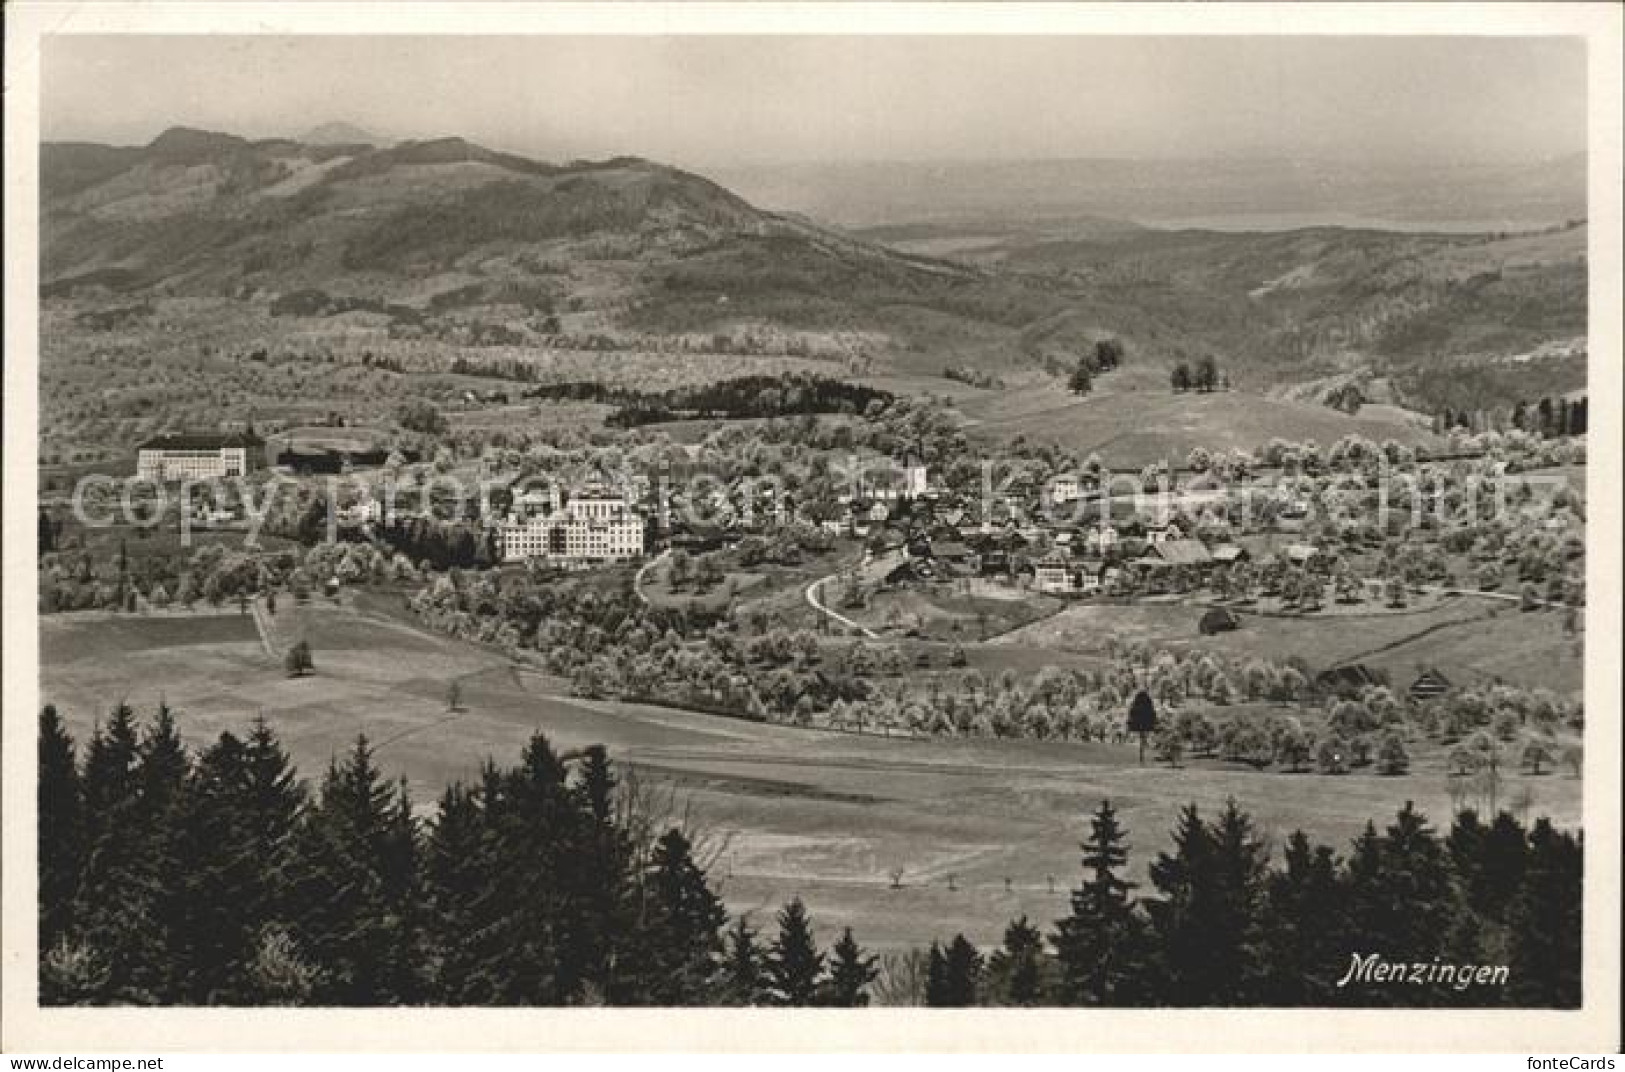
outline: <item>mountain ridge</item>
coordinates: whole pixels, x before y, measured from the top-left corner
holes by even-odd
[[[1426,368],[1491,365],[1585,333],[1584,226],[1542,236],[1440,235],[1318,228],[1256,234],[1154,229],[1092,213],[1063,224],[978,222],[967,245],[962,226],[936,220],[849,232],[802,214],[767,211],[710,177],[632,156],[551,164],[451,136],[389,145],[311,144],[176,127],[138,148],[55,142],[41,146],[41,280],[48,299],[100,293],[205,296],[270,304],[291,293],[306,296],[283,307],[317,311],[367,307],[395,309],[392,331],[450,330],[541,345],[553,334],[653,337],[755,331],[864,337],[889,371],[939,378],[949,366],[1033,376],[1065,366],[1103,337],[1118,336],[1152,370],[1215,353],[1238,384],[1271,387],[1360,371],[1400,378]]]

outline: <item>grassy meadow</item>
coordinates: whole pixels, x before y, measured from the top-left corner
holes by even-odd
[[[570,697],[566,682],[515,667],[499,653],[417,630],[382,594],[337,603],[282,600],[266,626],[275,650],[303,637],[313,648],[316,674],[291,680],[263,643],[252,615],[174,613],[137,618],[92,614],[48,616],[41,621],[43,701],[55,703],[82,745],[107,707],[123,698],[148,715],[162,698],[177,711],[182,734],[199,747],[224,730],[242,731],[259,712],[273,723],[304,776],[314,778],[362,732],[375,742],[383,768],[404,778],[420,808],[430,806],[448,780],[473,778],[486,757],[511,760],[531,734],[541,730],[564,751],[600,741],[634,774],[652,808],[686,818],[702,835],[729,906],[762,921],[791,895],[803,895],[826,937],[848,923],[874,948],[904,947],[962,931],[979,943],[995,941],[1005,921],[1023,913],[1045,924],[1063,914],[1090,808],[1109,796],[1122,810],[1133,847],[1130,866],[1139,880],[1186,802],[1214,809],[1234,795],[1275,842],[1298,827],[1341,847],[1371,818],[1381,821],[1410,799],[1440,823],[1451,809],[1444,751],[1418,742],[1410,775],[1388,778],[1364,770],[1337,778],[1264,772],[1215,760],[1191,760],[1181,769],[1138,765],[1136,745],[884,738],[746,722],[674,710]],[[1529,789],[1533,809],[1571,827],[1580,821],[1580,782],[1563,772],[1529,776],[1508,772],[1502,791],[1506,801]],[[1022,664],[1047,653],[1029,643],[969,645],[971,665],[994,669],[1001,654],[1022,654]],[[1081,606],[1031,628],[1088,618]],[[459,710],[448,710],[448,685],[460,685]]]

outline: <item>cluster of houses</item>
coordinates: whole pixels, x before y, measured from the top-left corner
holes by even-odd
[[[1110,551],[1126,541],[1122,534],[1108,524],[1096,527],[1080,544],[1067,532],[1058,533],[1052,551],[1033,564],[1035,590],[1056,595],[1087,594],[1110,590],[1115,579],[1132,569],[1151,591],[1166,590],[1177,571],[1200,577],[1217,568],[1231,566],[1251,560],[1248,549],[1232,543],[1212,545],[1185,535],[1176,521],[1146,529],[1138,554],[1131,557],[1115,556]],[[1321,556],[1317,546],[1294,542],[1281,551],[1295,565],[1312,569]]]
[[[1251,560],[1249,549],[1233,543],[1209,544],[1186,533],[1178,520],[1142,526],[1138,521],[1102,522],[1076,527],[1049,527],[966,523],[959,509],[917,511],[873,527],[868,542],[871,553],[902,550],[903,560],[886,579],[892,585],[918,579],[951,579],[964,576],[1007,577],[1030,570],[1032,589],[1046,594],[1082,596],[1113,592],[1120,580],[1133,579],[1136,591],[1174,591],[1175,582],[1197,580],[1214,570]],[[1286,559],[1309,570],[1325,561],[1316,545],[1295,542],[1281,549]],[[1033,558],[1035,547],[1047,548]]]
[[[425,487],[392,488],[388,505],[363,488],[358,497],[336,506],[341,524],[367,526],[412,512],[477,523],[494,532],[504,562],[543,561],[574,565],[625,561],[647,554],[655,542],[703,550],[792,518],[818,526],[832,535],[862,540],[873,553],[902,550],[904,560],[892,582],[974,575],[1007,578],[1030,569],[1032,588],[1051,595],[1086,595],[1112,591],[1120,579],[1131,576],[1138,591],[1172,590],[1174,582],[1247,560],[1249,551],[1233,543],[1208,544],[1186,531],[1178,520],[1147,524],[1135,516],[1115,517],[1109,501],[1100,520],[1070,524],[1019,519],[1013,503],[1002,521],[971,517],[971,511],[932,485],[926,463],[906,454],[898,461],[880,459],[863,468],[854,464],[850,484],[831,501],[798,502],[792,491],[741,480],[732,486],[693,481],[635,479],[625,485],[557,482],[538,490],[524,490],[518,477],[481,480],[482,496],[473,503],[431,480]],[[278,437],[270,445],[248,433],[162,437],[140,446],[137,470],[156,479],[240,475],[273,456],[303,472],[347,471],[350,466],[380,462],[360,439],[349,442],[343,431]],[[1099,491],[1079,478],[1061,475],[1048,483],[1045,495],[1055,503],[1079,502]],[[1314,546],[1293,543],[1284,550],[1290,560],[1311,567],[1319,554]]]
[[[1316,688],[1322,693],[1349,698],[1357,698],[1370,689],[1389,686],[1388,676],[1381,671],[1360,663],[1351,663],[1330,668],[1319,673],[1315,680]],[[1455,686],[1445,674],[1436,667],[1423,667],[1405,691],[1405,696],[1416,703],[1426,703],[1437,700],[1454,691]]]

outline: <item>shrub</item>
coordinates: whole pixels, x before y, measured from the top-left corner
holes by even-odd
[[[1317,752],[1317,764],[1321,773],[1339,775],[1347,773],[1348,769],[1349,749],[1347,742],[1335,737],[1331,737],[1322,742]]]
[[[1542,769],[1553,763],[1555,758],[1553,749],[1548,742],[1538,738],[1530,741],[1526,746],[1522,754],[1522,766],[1532,774],[1540,775],[1546,772]]]
[[[1395,776],[1407,773],[1410,763],[1410,758],[1403,739],[1397,732],[1390,732],[1384,739],[1378,755],[1378,764],[1381,774]]]
[[[284,658],[284,665],[289,677],[300,677],[313,671],[314,667],[310,646],[306,640],[300,640],[290,647]]]

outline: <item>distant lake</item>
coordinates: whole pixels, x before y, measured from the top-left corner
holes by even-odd
[[[1537,231],[1564,223],[1562,219],[1471,218],[1467,219],[1398,219],[1330,212],[1304,212],[1300,213],[1262,213],[1156,218],[1139,217],[1136,221],[1150,227],[1167,230],[1193,229],[1232,232],[1275,232],[1317,227],[1333,227],[1419,233],[1481,233]]]

